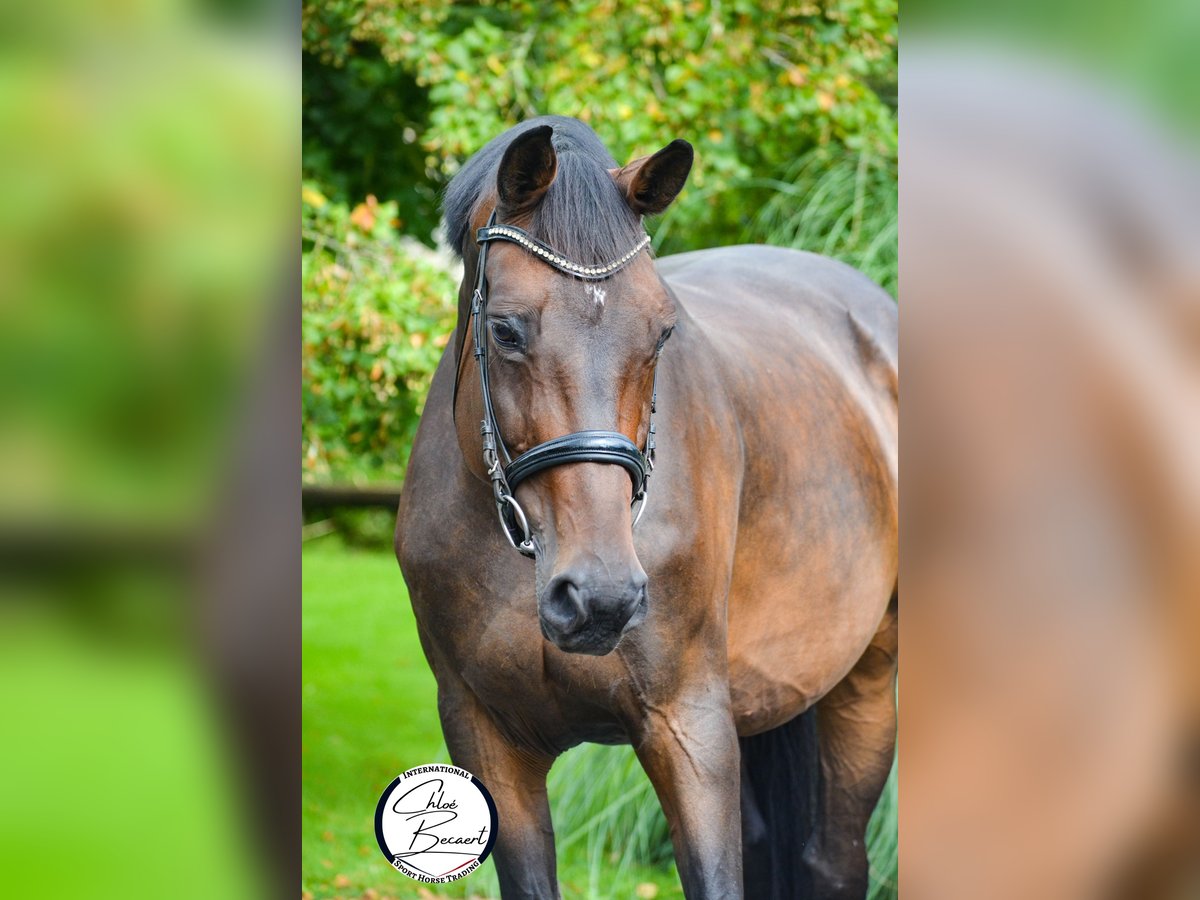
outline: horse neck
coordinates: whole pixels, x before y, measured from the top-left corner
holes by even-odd
[[[700,327],[698,322],[690,313],[685,301],[671,285],[664,280],[664,285],[674,299],[676,314],[675,332],[666,346],[658,365],[672,368],[675,374],[668,402],[674,406],[676,412],[682,412],[686,415],[702,414],[703,410],[711,405],[714,399],[709,393],[714,387],[707,379],[696,379],[697,370],[707,369],[716,356],[709,333]],[[660,397],[660,408],[664,400]]]

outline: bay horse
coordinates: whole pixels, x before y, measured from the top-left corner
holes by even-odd
[[[465,262],[456,333],[436,372],[411,455],[398,515],[395,547],[438,692],[439,714],[451,758],[490,788],[500,816],[494,858],[504,898],[559,896],[546,778],[555,757],[582,742],[632,743],[666,814],[684,893],[690,898],[863,897],[869,884],[864,831],[894,761],[897,646],[897,313],[893,300],[860,272],[816,254],[763,246],[725,247],[654,259],[641,221],[672,203],[690,172],[694,151],[684,140],[619,168],[594,132],[578,120],[543,116],[495,137],[452,178],[444,199],[445,231]]]

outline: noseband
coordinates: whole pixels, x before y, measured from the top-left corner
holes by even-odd
[[[480,246],[471,312],[474,353],[479,371],[484,411],[481,427],[483,459],[492,488],[498,515],[504,534],[512,546],[525,556],[534,557],[532,534],[526,515],[514,496],[516,487],[531,476],[550,468],[571,463],[586,462],[620,465],[629,473],[633,488],[633,526],[637,525],[645,507],[648,479],[654,467],[657,367],[652,390],[651,411],[645,452],[623,434],[614,431],[588,430],[560,436],[533,447],[515,458],[511,457],[502,438],[493,408],[489,380],[486,332],[487,290],[485,271],[489,243],[498,240],[514,243],[562,273],[588,281],[599,281],[610,277],[628,265],[651,242],[648,235],[624,255],[606,265],[585,266],[572,262],[523,230],[512,225],[495,225],[494,210],[487,226],[478,230],[477,241]]]

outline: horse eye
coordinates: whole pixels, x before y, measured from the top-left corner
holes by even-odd
[[[661,352],[674,330],[674,325],[664,330],[657,343],[656,351]]]
[[[502,321],[491,322],[491,330],[492,336],[497,345],[507,349],[519,349],[521,342],[520,334],[509,323]]]

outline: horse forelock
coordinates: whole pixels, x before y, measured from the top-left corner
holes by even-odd
[[[515,137],[533,126],[550,125],[553,129],[552,140],[559,166],[553,183],[526,223],[518,223],[533,235],[573,261],[586,265],[602,264],[628,251],[644,234],[639,216],[632,211],[608,171],[618,165],[589,126],[575,119],[551,116],[530,120],[501,134],[468,160],[446,189],[443,202],[444,224],[447,239],[461,257],[474,221],[481,216],[482,208],[495,202],[497,169],[504,152]]]

